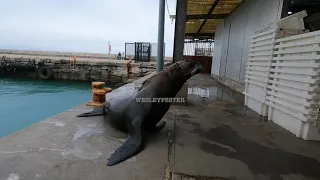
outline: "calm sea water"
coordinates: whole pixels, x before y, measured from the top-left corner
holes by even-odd
[[[78,105],[89,101],[92,99],[91,86],[91,82],[81,82],[59,81],[44,81],[25,79],[19,79],[1,78],[0,76],[0,137],[2,137],[31,125],[42,120]]]

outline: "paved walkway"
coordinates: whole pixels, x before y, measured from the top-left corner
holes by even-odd
[[[268,122],[261,118],[255,113],[238,104],[242,99],[236,94],[232,97],[228,96],[230,90],[211,79],[206,76],[199,75],[192,78],[189,82],[189,88],[194,87],[193,91],[198,92],[196,88],[202,88],[210,91],[210,97],[201,101],[201,98],[193,95],[189,95],[189,106],[183,107],[174,106],[170,110],[177,113],[167,113],[167,118],[171,120],[176,119],[174,133],[176,137],[174,155],[175,153],[173,172],[183,177],[187,177],[197,179],[264,180],[287,180],[320,179],[320,143],[305,141],[297,138],[292,134],[272,122]]]
[[[75,118],[77,114],[91,109],[83,105],[76,107],[15,133],[0,139],[0,180],[33,179],[55,180],[60,179],[91,180],[150,180],[173,179],[177,180],[196,179],[208,179],[216,180],[220,179],[241,180],[256,179],[260,180],[279,179],[297,180],[308,179],[320,179],[320,143],[303,141],[271,122],[262,121],[255,113],[245,109],[226,94],[227,89],[205,75],[197,75],[189,81],[190,92],[199,94],[201,89],[208,90],[210,96],[202,99],[197,95],[189,95],[189,106],[173,106],[162,120],[167,121],[167,126],[161,132],[148,136],[146,148],[139,154],[120,164],[110,167],[105,165],[107,158],[124,140],[127,135],[113,129],[110,125],[108,119],[103,117],[81,118]],[[107,95],[108,99],[120,96],[125,96],[135,92],[135,88],[141,84],[143,79],[122,87]],[[207,91],[202,91],[206,95]]]

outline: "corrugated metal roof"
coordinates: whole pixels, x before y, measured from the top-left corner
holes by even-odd
[[[205,33],[207,34],[214,33],[217,25],[221,22],[220,21],[233,11],[243,0],[188,0],[187,13],[186,32],[186,36],[188,36],[188,34],[201,34]],[[214,10],[210,13],[211,12],[209,11],[213,9]],[[204,21],[204,26],[203,24]]]

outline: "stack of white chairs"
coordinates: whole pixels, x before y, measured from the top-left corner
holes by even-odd
[[[317,128],[313,126],[320,122],[318,116],[319,111],[320,89],[320,73],[320,31],[313,32],[297,35],[275,40],[277,44],[274,48],[274,56],[269,78],[269,82],[266,100],[268,107],[269,105],[268,119],[273,121],[293,133],[298,137],[308,140],[320,140],[320,135]]]
[[[277,29],[273,29],[269,27],[257,30],[251,38],[251,44],[249,48],[245,80],[245,89],[244,93],[245,97],[244,105],[252,109],[259,114],[263,116],[267,116],[268,112],[268,107],[266,104],[266,99],[267,89],[269,77],[273,55],[273,51],[276,39]]]
[[[307,140],[315,140],[320,141],[320,120],[319,116],[320,100],[320,31],[310,32],[306,31],[303,22],[303,18],[307,16],[306,12],[302,11],[279,21],[268,25],[256,31],[252,36],[249,50],[245,80],[245,105],[259,114],[263,116],[268,116],[268,119],[294,134],[298,137]]]

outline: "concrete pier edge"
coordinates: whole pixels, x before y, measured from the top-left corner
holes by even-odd
[[[189,106],[172,106],[162,120],[168,122],[163,130],[158,133],[149,135],[144,150],[137,155],[115,166],[107,167],[106,160],[114,150],[124,142],[127,135],[113,129],[108,121],[103,117],[77,118],[76,115],[93,109],[82,104],[18,131],[0,139],[0,179],[27,179],[44,180],[69,179],[86,180],[90,179],[99,180],[106,179],[131,180],[161,180],[196,180],[201,179],[218,180],[279,179],[287,180],[300,179],[320,179],[320,144],[316,142],[305,141],[297,138],[272,122],[261,120],[257,114],[250,111],[243,112],[243,105],[228,95],[223,85],[207,75],[200,74],[188,80],[188,86],[192,92],[188,97]],[[135,92],[142,82],[154,74],[153,73],[116,89],[106,96],[107,100],[116,97],[117,93],[124,94]],[[205,98],[198,94],[199,90],[209,90],[211,95]]]

